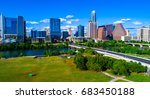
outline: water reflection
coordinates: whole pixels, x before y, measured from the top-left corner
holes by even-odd
[[[8,58],[22,56],[39,56],[44,55],[47,50],[43,49],[39,49],[37,50],[21,50],[7,51],[1,51],[0,53],[0,57],[7,57]],[[59,49],[49,49],[48,51],[58,50],[58,51],[62,52],[66,52],[70,49],[66,48],[61,49],[63,48]]]

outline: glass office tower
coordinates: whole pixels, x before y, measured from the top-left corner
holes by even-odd
[[[52,42],[54,42],[60,39],[61,37],[61,32],[60,25],[61,27],[60,23],[60,19],[54,18],[50,18],[50,37]]]
[[[4,21],[4,17],[1,13],[0,18],[0,42],[3,42],[3,38],[4,36],[3,37],[4,33],[4,28],[5,22]]]
[[[17,23],[17,40],[20,42],[24,42],[25,38],[25,30],[26,30],[25,26],[25,22],[23,16],[18,16]]]
[[[19,42],[24,42],[25,38],[26,29],[26,25],[23,17],[21,16],[16,17],[18,18],[13,18],[5,17],[1,15],[0,20],[1,20],[0,23],[0,30],[1,36],[0,36],[3,40],[4,43]]]
[[[84,37],[84,26],[80,25],[78,27],[78,32],[79,36],[78,34],[79,37]]]
[[[92,22],[96,22],[96,11],[94,9],[91,14],[91,20]]]

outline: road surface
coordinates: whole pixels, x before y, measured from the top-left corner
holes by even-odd
[[[143,65],[148,67],[149,69],[150,67],[150,59],[144,58],[139,57],[135,56],[128,55],[121,53],[111,51],[105,50],[98,48],[91,48],[94,50],[98,52],[100,52],[104,54],[111,55],[109,56],[114,56],[114,58],[118,58],[131,61],[139,62]],[[85,46],[74,45],[69,45],[70,47],[77,48],[89,48]]]

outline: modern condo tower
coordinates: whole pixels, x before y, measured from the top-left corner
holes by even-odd
[[[2,14],[0,17],[0,42],[2,42],[4,35],[4,18]]]
[[[61,30],[60,25],[61,27],[60,20],[61,19],[54,18],[50,18],[50,38],[52,42],[53,42],[60,39],[61,37]]]
[[[105,26],[106,28],[106,32],[107,30],[106,36],[112,36],[112,35],[114,28],[113,24],[109,24]]]
[[[113,39],[112,34],[112,33],[114,29],[112,28],[114,28],[113,24],[109,24],[107,25],[99,26],[98,29],[98,35],[97,39],[98,41],[101,40],[112,40]]]
[[[141,41],[150,42],[150,28],[146,27],[142,27],[137,30],[138,32],[138,40]]]
[[[99,26],[98,29],[98,36],[97,40],[99,41],[104,40],[106,40],[106,27],[104,26]]]
[[[84,26],[80,25],[78,27],[78,36],[80,37],[84,37]]]
[[[26,34],[26,22],[24,20],[23,16],[19,16],[16,18],[4,17],[6,16],[1,15],[0,18],[0,42],[4,43],[19,42],[24,42]]]
[[[97,39],[97,28],[96,15],[96,11],[94,9],[91,14],[91,18],[88,24],[88,37],[89,37],[95,40]]]
[[[92,22],[96,22],[96,11],[94,9],[91,14],[91,20]]]

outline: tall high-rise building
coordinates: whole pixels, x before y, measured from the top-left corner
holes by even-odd
[[[2,42],[4,33],[4,28],[5,22],[4,24],[5,20],[4,22],[4,17],[1,13],[0,20],[0,42]]]
[[[26,33],[26,22],[24,20],[23,16],[18,16],[17,23],[17,40],[20,42],[24,42],[25,41]]]
[[[88,28],[88,37],[96,40],[97,38],[97,24],[98,23],[89,21]]]
[[[96,11],[94,9],[91,14],[91,20],[92,22],[96,22]]]
[[[26,33],[26,22],[25,22],[23,17],[21,16],[16,17],[18,18],[13,18],[5,17],[2,15],[1,14],[0,21],[0,37],[2,42],[9,42],[7,43],[16,42],[23,42],[25,41]]]
[[[109,36],[107,35],[111,36],[114,29],[113,28],[113,24],[109,24],[105,26],[106,28],[106,33],[107,31],[106,35]]]
[[[61,37],[61,29],[60,26],[61,28],[60,19],[55,18],[51,18],[50,21],[50,35],[51,41],[59,40]]]
[[[96,11],[92,11],[91,16],[91,18],[88,24],[88,37],[89,37],[95,40],[97,39],[97,28],[96,15]]]
[[[73,37],[73,34],[71,26],[69,29],[68,27],[68,30],[69,36]]]
[[[112,34],[114,29],[114,25],[113,24],[109,24],[105,26],[106,30],[106,39],[108,40],[112,40],[113,39],[113,35]]]
[[[139,41],[143,41],[150,42],[150,28],[145,27],[141,27],[143,28],[138,29],[138,36],[137,36]]]
[[[78,27],[78,36],[80,37],[84,37],[84,26],[80,25]]]
[[[126,35],[126,32],[122,24],[123,23],[117,23],[114,30],[112,34],[113,34],[113,39],[116,40],[121,40],[121,37]]]
[[[105,40],[106,40],[106,35],[107,37],[106,31],[106,27],[104,26],[99,26],[98,29],[98,35],[97,39],[98,41]]]
[[[93,28],[90,28],[94,25],[93,24],[90,20],[88,23],[88,27],[87,30],[88,28],[87,33],[87,37],[92,38],[92,32]]]

